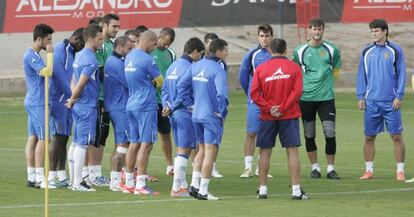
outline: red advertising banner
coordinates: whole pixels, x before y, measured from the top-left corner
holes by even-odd
[[[389,22],[414,22],[414,0],[344,0],[344,6],[342,16],[342,22],[346,23],[365,22],[369,22],[375,19],[381,18],[386,20]]]
[[[71,31],[75,29],[88,24],[89,19],[98,16],[102,16],[108,13],[114,13],[119,15],[122,29],[134,28],[139,25],[144,25],[156,28],[159,27],[178,27],[181,15],[182,0],[7,0],[6,5],[6,13],[4,19],[4,23],[3,32],[31,32],[36,24],[41,23],[45,23],[51,26],[57,31]]]

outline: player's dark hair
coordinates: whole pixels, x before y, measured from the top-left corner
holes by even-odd
[[[270,45],[270,49],[272,53],[282,54],[286,51],[287,45],[286,41],[285,40],[280,38],[277,38],[272,40]]]
[[[89,25],[92,24],[100,25],[103,21],[103,17],[95,17],[89,20]]]
[[[133,29],[129,30],[127,30],[124,35],[124,36],[129,37],[129,35],[133,35],[138,38],[140,36],[140,32],[137,31]]]
[[[386,36],[388,36],[388,31],[389,31],[387,22],[385,20],[381,19],[377,19],[373,20],[373,21],[369,23],[369,27],[370,29],[377,28],[381,28],[382,31],[387,30],[387,32]]]
[[[103,23],[109,25],[110,21],[113,20],[119,21],[119,19],[120,19],[118,15],[110,13],[111,14],[106,14],[103,18],[102,24]]]
[[[324,30],[325,25],[324,21],[318,18],[314,18],[316,19],[312,19],[309,24],[309,28],[316,27],[322,27]]]
[[[213,33],[207,33],[204,37],[204,43],[206,43],[210,40],[214,40],[219,38],[217,34]]]
[[[203,43],[199,38],[195,37],[191,38],[185,43],[184,48],[184,53],[187,54],[191,54],[195,49],[198,52],[205,50],[205,47]]]
[[[54,32],[53,28],[46,24],[41,23],[37,25],[36,25],[33,31],[33,41],[36,41],[38,37],[39,38],[44,38],[48,36],[49,34],[53,34]]]
[[[148,28],[144,25],[140,25],[138,26],[134,29],[140,33],[142,33],[148,30]]]
[[[225,40],[221,39],[215,39],[210,43],[209,48],[209,52],[210,54],[214,54],[219,50],[221,51],[225,49],[226,46],[228,46],[227,42]]]
[[[119,47],[120,46],[126,46],[128,42],[129,39],[125,36],[121,36],[117,38],[116,39],[114,42],[114,49]]]
[[[271,36],[273,36],[273,28],[268,24],[263,24],[259,26],[257,31],[258,35],[260,32],[266,33],[270,33]]]
[[[90,24],[92,25],[87,26],[84,31],[83,34],[84,40],[87,41],[91,38],[95,38],[99,32],[102,32],[102,27],[98,25],[94,24]]]

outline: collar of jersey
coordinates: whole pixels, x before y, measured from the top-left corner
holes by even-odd
[[[190,62],[191,64],[193,61],[193,60],[189,55],[185,54],[184,53],[181,57],[181,58],[186,60]]]

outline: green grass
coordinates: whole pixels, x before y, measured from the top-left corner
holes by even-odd
[[[304,147],[300,148],[302,167],[301,185],[312,199],[310,201],[290,201],[289,175],[287,170],[285,153],[278,141],[272,156],[271,173],[276,177],[269,180],[269,200],[258,200],[254,197],[259,180],[255,177],[247,180],[238,178],[244,168],[243,157],[243,146],[245,127],[245,96],[240,91],[231,93],[228,119],[225,124],[225,134],[217,162],[220,172],[224,175],[224,179],[212,179],[209,190],[216,195],[222,197],[222,201],[199,201],[192,199],[170,199],[169,194],[173,178],[164,176],[165,167],[159,145],[155,145],[148,170],[161,181],[149,185],[162,193],[159,197],[143,197],[110,192],[107,188],[100,188],[94,193],[77,193],[64,189],[50,191],[50,216],[98,216],[102,217],[123,216],[257,216],[313,216],[317,217],[354,216],[411,216],[414,211],[413,202],[414,184],[395,182],[395,164],[392,142],[387,134],[380,134],[377,140],[375,166],[375,179],[370,181],[357,180],[364,170],[364,164],[362,152],[363,134],[362,112],[357,110],[354,94],[348,93],[338,93],[336,98],[337,112],[337,156],[336,169],[343,180],[335,181],[325,179],[313,180],[307,178],[310,168]],[[43,216],[44,191],[25,188],[26,174],[24,151],[26,136],[26,115],[22,103],[24,98],[0,98],[0,216],[29,216],[34,217]],[[404,136],[406,143],[406,174],[408,179],[414,176],[413,159],[414,151],[411,144],[414,139],[413,131],[414,113],[410,108],[414,107],[413,96],[408,95],[403,103]],[[317,138],[323,175],[325,175],[326,161],[323,154],[324,146],[322,131],[318,122]],[[113,136],[110,136],[104,162],[104,174],[108,176],[109,154],[112,149]]]

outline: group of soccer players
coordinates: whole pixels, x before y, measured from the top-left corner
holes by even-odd
[[[213,33],[206,34],[204,42],[194,36],[185,43],[182,57],[176,58],[170,47],[176,35],[172,28],[163,28],[159,35],[143,26],[127,31],[124,36],[116,37],[120,27],[119,17],[114,14],[109,14],[93,19],[87,27],[78,29],[67,39],[53,47],[52,42],[53,29],[45,24],[38,24],[34,30],[32,47],[25,53],[23,61],[28,90],[24,103],[28,114],[28,139],[26,147],[28,187],[46,188],[44,177],[45,113],[44,81],[50,77],[50,126],[52,139],[48,188],[68,187],[74,191],[90,192],[95,190],[91,186],[109,186],[110,190],[141,195],[159,195],[145,183],[157,181],[156,177],[148,175],[147,169],[151,152],[159,134],[167,166],[166,174],[174,176],[170,197],[182,197],[191,196],[201,200],[219,200],[207,190],[211,177],[222,177],[214,168],[223,133],[223,125],[227,115],[228,95],[226,58],[228,54],[228,44]],[[273,28],[267,24],[258,26],[258,47],[249,51],[243,59],[240,69],[240,84],[247,96],[247,124],[245,144],[245,170],[240,177],[247,178],[252,177],[252,164],[255,143],[261,155],[255,173],[259,178],[258,198],[267,198],[267,178],[272,177],[268,172],[271,153],[277,134],[287,151],[289,169],[292,182],[292,200],[308,200],[299,183],[300,169],[298,150],[300,144],[299,117],[302,117],[306,148],[312,167],[310,178],[321,178],[321,170],[317,160],[315,113],[319,115],[326,141],[325,152],[328,164],[326,178],[340,180],[334,166],[336,150],[335,126],[334,77],[338,75],[341,62],[339,49],[332,43],[322,39],[325,25],[321,19],[315,19],[310,22],[309,30],[311,38],[307,43],[299,45],[294,51],[292,61],[287,59],[286,40],[273,38]],[[373,179],[374,137],[383,130],[384,121],[394,141],[397,164],[397,180],[404,180],[404,150],[400,106],[404,94],[405,66],[403,54],[399,46],[387,40],[388,26],[384,20],[375,20],[369,24],[375,42],[363,51],[359,68],[357,86],[358,106],[365,111],[365,148],[366,171],[360,179]],[[102,176],[101,167],[102,157],[111,122],[115,139],[115,147],[111,156],[111,170],[110,179]],[[187,164],[191,156],[193,162],[192,180],[189,187],[186,180]],[[171,131],[177,148],[174,163],[172,158]],[[73,139],[66,155],[66,145],[72,130],[73,121]],[[39,54],[42,49],[47,51],[47,60],[45,64]],[[66,177],[65,167],[67,154],[70,178]],[[379,78],[371,72],[384,72]],[[386,60],[372,59],[373,54]],[[383,82],[389,84],[384,89]]]

